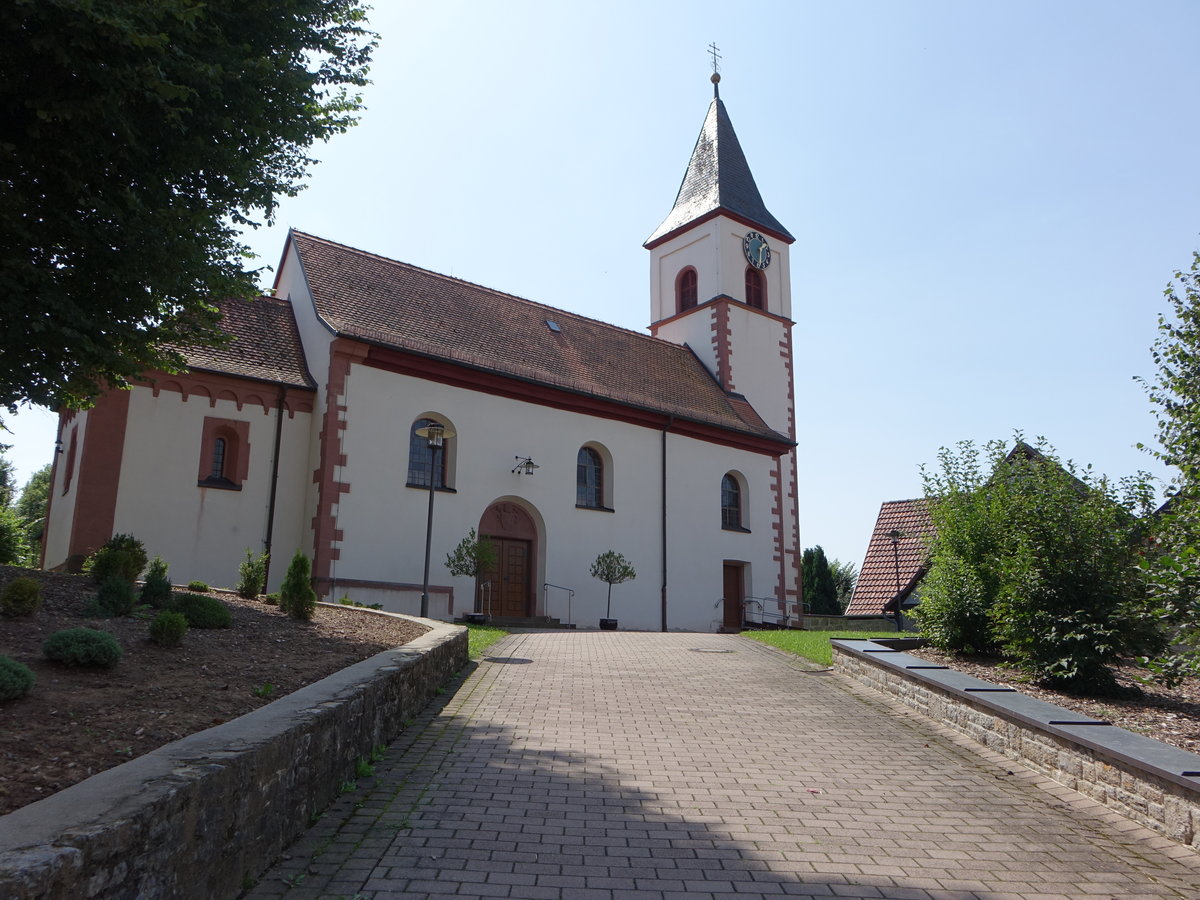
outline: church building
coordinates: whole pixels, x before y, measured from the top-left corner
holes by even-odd
[[[223,325],[233,340],[218,349],[188,350],[185,374],[150,373],[128,390],[108,391],[91,410],[63,413],[42,557],[46,569],[73,568],[114,533],[132,533],[169,563],[172,580],[233,587],[246,549],[272,553],[268,589],[276,590],[296,549],[311,557],[317,594],[415,614],[421,607],[427,533],[431,547],[427,606],[431,617],[451,620],[474,610],[518,619],[547,616],[593,628],[606,614],[607,585],[589,575],[596,555],[614,549],[633,563],[637,578],[613,587],[611,615],[623,629],[714,631],[739,628],[745,620],[797,623],[801,613],[789,248],[794,238],[765,207],[712,76],[714,95],[672,209],[643,245],[650,255],[650,334],[634,332],[295,230],[288,234],[272,296],[222,304]],[[478,579],[450,576],[444,558],[472,529],[495,542],[499,563]]]

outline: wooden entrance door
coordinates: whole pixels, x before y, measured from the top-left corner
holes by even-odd
[[[723,563],[723,628],[741,630],[743,622],[744,588],[743,573],[743,566],[739,564]]]
[[[497,552],[497,563],[495,568],[484,575],[480,581],[491,581],[493,595],[492,614],[497,616],[514,617],[525,617],[529,615],[531,592],[530,574],[531,542],[527,540],[491,537]]]

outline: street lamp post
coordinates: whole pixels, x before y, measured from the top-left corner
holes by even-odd
[[[455,436],[455,432],[438,423],[415,429],[415,433],[425,439],[430,450],[429,492],[428,499],[427,527],[420,612],[420,617],[429,617],[429,598],[428,594],[433,515],[438,451],[444,449],[444,441]]]
[[[900,597],[901,586],[900,583],[900,571],[898,553],[898,545],[899,541],[904,535],[899,529],[893,529],[887,534],[891,540],[893,545],[895,572],[895,587],[896,617],[897,632],[902,631],[902,614],[901,610],[902,604]]]

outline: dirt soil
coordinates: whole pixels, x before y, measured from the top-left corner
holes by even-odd
[[[1125,699],[1091,699],[1062,694],[1030,683],[1021,673],[1006,665],[999,659],[987,657],[961,657],[926,648],[909,653],[1002,686],[1011,687],[1040,699],[1190,751],[1200,753],[1200,678],[1189,678],[1173,689],[1138,681],[1147,674],[1144,669],[1124,665],[1113,670],[1121,687],[1141,690],[1142,696]]]
[[[83,610],[96,593],[92,579],[0,566],[0,589],[15,577],[30,576],[42,582],[43,605],[33,617],[0,619],[0,652],[32,668],[37,681],[26,697],[0,704],[0,816],[177,739],[235,718],[383,650],[405,644],[429,630],[416,622],[376,615],[348,607],[319,607],[313,623],[295,621],[264,602],[243,600],[231,593],[211,592],[229,606],[234,617],[231,628],[214,630],[189,629],[180,648],[162,648],[148,641],[151,612],[118,619],[89,617]],[[80,626],[111,632],[125,653],[113,670],[67,668],[42,658],[41,643],[53,632]]]

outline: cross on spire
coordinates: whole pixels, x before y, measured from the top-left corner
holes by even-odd
[[[722,58],[718,51],[719,49],[715,43],[712,41],[708,47],[708,51],[712,57],[712,66],[714,74],[719,74],[720,68],[719,60]]]

